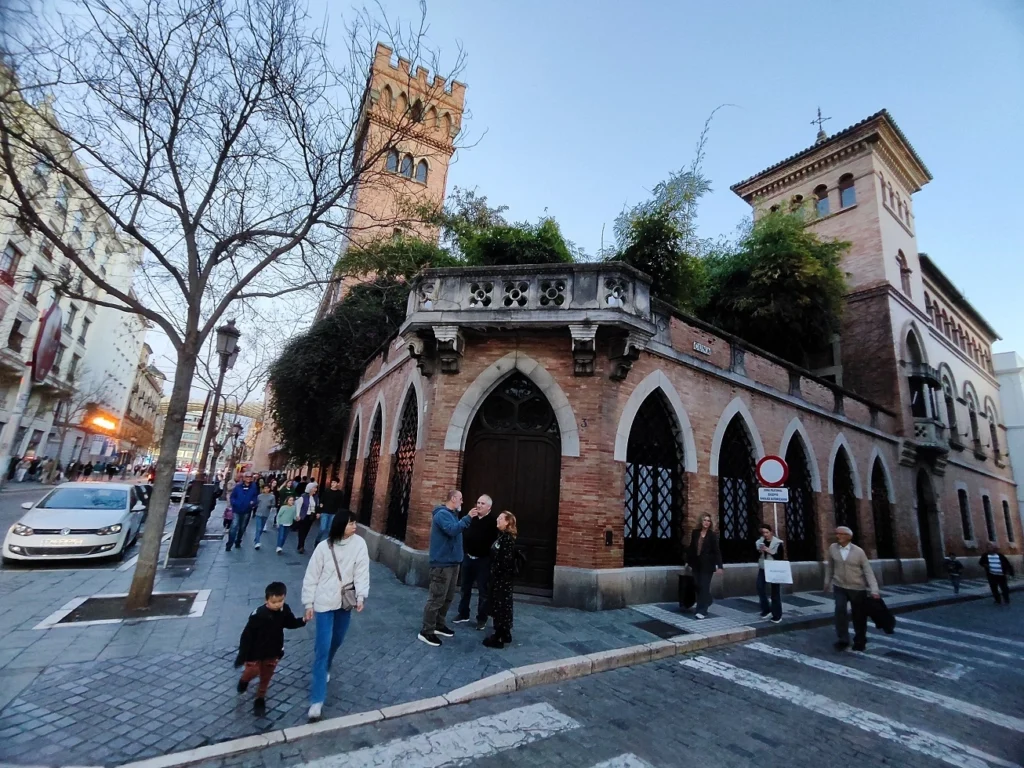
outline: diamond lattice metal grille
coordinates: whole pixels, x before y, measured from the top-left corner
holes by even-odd
[[[719,529],[721,552],[725,562],[750,562],[756,560],[755,540],[758,534],[760,507],[757,497],[757,484],[755,475],[754,454],[749,436],[740,418],[736,415],[726,429],[719,455]]]
[[[359,514],[359,521],[365,525],[370,525],[372,514],[375,489],[379,464],[382,436],[381,411],[377,408],[371,432],[371,439],[364,464]]]
[[[404,541],[407,526],[409,505],[417,438],[417,402],[415,394],[409,394],[403,409],[396,449],[392,462],[387,529],[387,535]]]
[[[854,491],[852,474],[845,450],[840,448],[833,467],[833,506],[836,526],[846,526],[853,531],[855,543],[860,543],[858,537],[857,512],[856,508],[857,502]]]
[[[789,559],[795,561],[814,561],[818,559],[817,552],[814,500],[811,476],[806,454],[800,438],[794,437],[790,443],[785,459],[789,467],[789,478],[787,482],[791,500],[786,506],[785,518],[786,522],[785,542]]]
[[[878,557],[884,559],[890,559],[896,557],[892,523],[891,508],[888,496],[888,489],[881,467],[876,459],[872,474],[871,486],[872,490],[872,510]]]

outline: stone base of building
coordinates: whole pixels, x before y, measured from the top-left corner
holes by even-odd
[[[678,597],[678,577],[685,569],[678,566],[662,566],[597,569],[555,566],[552,601],[555,606],[594,611],[615,609],[640,604],[677,601]],[[429,579],[429,552],[409,547],[400,541],[359,524],[358,531],[366,542],[370,558],[388,567],[400,581],[410,586],[427,587]],[[726,565],[724,573],[712,580],[712,596],[716,599],[754,595],[758,568],[756,563]],[[928,579],[924,558],[872,560],[871,564],[880,585],[923,582]],[[783,588],[785,593],[821,590],[825,565],[819,561],[792,562],[794,584]],[[980,578],[983,574],[974,557],[959,558],[964,565],[964,578]],[[1011,554],[1010,559],[1018,574],[1024,572],[1024,557]]]

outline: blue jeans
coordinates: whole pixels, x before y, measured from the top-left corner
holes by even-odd
[[[310,704],[322,704],[326,697],[327,678],[336,652],[341,645],[347,632],[351,617],[351,611],[338,610],[315,613],[315,635],[314,658],[310,699]]]
[[[260,544],[261,537],[266,527],[267,521],[267,517],[261,516],[254,516],[256,528],[254,535],[254,544]]]
[[[227,548],[231,548],[232,546],[241,544],[251,513],[247,511],[245,512],[235,512],[231,526],[227,544]]]
[[[314,546],[328,537],[335,515],[323,513],[319,519],[319,529],[317,537],[315,541]]]
[[[282,525],[278,525],[277,542],[277,548],[283,548],[290,530],[290,526]]]
[[[765,577],[764,569],[759,569],[757,580],[757,591],[760,601],[761,613],[764,614],[770,611],[773,619],[780,619],[782,615],[781,590],[781,585],[776,583],[767,583]],[[771,599],[770,609],[769,610],[768,587],[770,587]]]

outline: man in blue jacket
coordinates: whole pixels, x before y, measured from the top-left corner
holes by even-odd
[[[446,617],[455,594],[459,571],[464,556],[462,538],[463,532],[478,515],[475,507],[467,516],[459,520],[458,513],[462,505],[463,497],[460,491],[452,490],[447,493],[445,504],[437,507],[433,510],[429,552],[430,560],[428,598],[424,612],[422,629],[418,636],[419,640],[433,647],[439,647],[441,642],[437,635],[454,638],[454,633],[446,624]]]
[[[250,516],[256,505],[259,492],[257,484],[253,482],[252,473],[245,473],[242,482],[235,485],[231,492],[229,501],[233,514],[233,518],[225,551],[231,551],[232,547],[239,548]]]

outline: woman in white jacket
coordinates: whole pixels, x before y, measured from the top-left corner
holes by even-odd
[[[302,602],[305,607],[306,622],[316,619],[315,650],[308,717],[311,721],[320,719],[330,670],[336,652],[342,643],[350,623],[351,609],[343,608],[343,591],[348,591],[357,612],[362,612],[369,589],[369,559],[365,542],[356,532],[355,515],[347,510],[341,510],[332,523],[328,537],[317,546],[307,567],[302,587]]]

